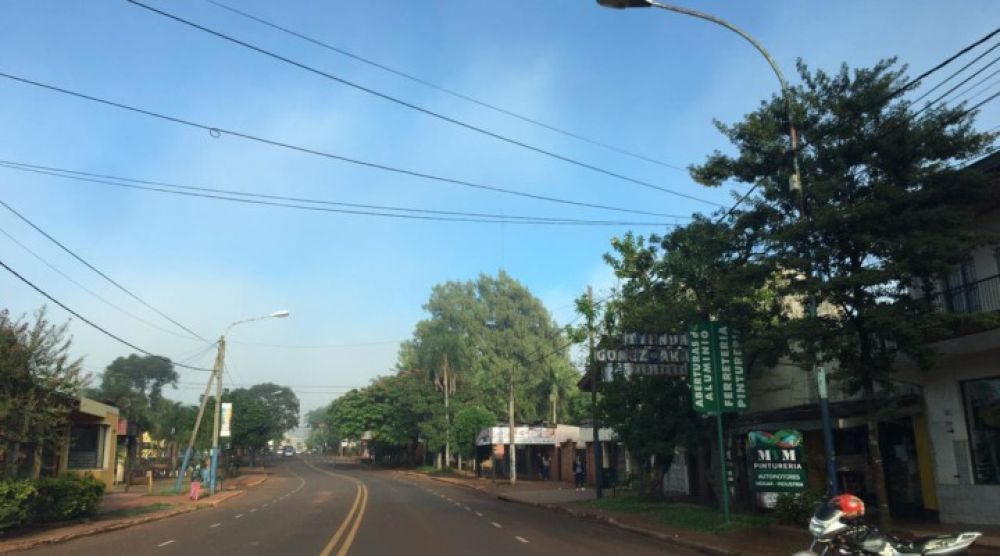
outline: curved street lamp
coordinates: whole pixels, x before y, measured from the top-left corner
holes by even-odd
[[[213,381],[216,385],[216,389],[211,458],[209,477],[210,485],[210,494],[214,494],[216,490],[216,482],[219,452],[218,446],[221,421],[221,408],[222,382],[226,344],[226,336],[233,327],[241,324],[271,318],[285,318],[291,314],[286,310],[278,310],[266,315],[239,320],[232,323],[227,327],[217,342],[218,348],[214,366],[201,401],[191,437],[180,468],[174,490],[179,493],[184,474],[190,461],[193,450],[193,446],[198,433]]]
[[[654,7],[669,11],[702,19],[719,25],[737,34],[750,43],[767,61],[780,83],[788,119],[793,172],[789,180],[789,189],[798,196],[800,220],[805,218],[805,199],[803,190],[798,157],[798,134],[796,130],[791,91],[781,70],[769,52],[753,37],[732,23],[712,15],[687,8],[666,4],[653,0],[597,0],[598,5],[616,9]],[[827,465],[828,483],[831,494],[836,495],[839,490],[837,482],[833,434],[827,394],[826,374],[824,366],[815,367],[817,379]],[[811,293],[807,308],[809,317],[816,317],[816,299]],[[737,206],[757,188],[755,183],[738,201]]]

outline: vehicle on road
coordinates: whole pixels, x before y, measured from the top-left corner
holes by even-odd
[[[283,456],[287,457],[291,457],[295,455],[295,448],[291,446],[287,446],[283,448],[282,452]]]
[[[956,535],[946,535],[908,539],[903,539],[882,532],[864,522],[865,506],[859,498],[849,493],[827,499],[817,510],[810,522],[809,529],[814,538],[809,550],[798,552],[795,556],[835,555],[854,556],[870,555],[893,556],[954,556],[967,553],[967,549],[982,535],[978,532],[963,532]]]

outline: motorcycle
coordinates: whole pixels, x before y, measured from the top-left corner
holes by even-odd
[[[814,538],[808,550],[798,552],[793,556],[862,556],[867,555],[890,556],[956,556],[966,553],[968,548],[983,534],[978,532],[963,532],[956,535],[945,535],[912,539],[903,539],[884,533],[864,523],[864,503],[854,495],[846,494],[833,497],[824,502],[810,520],[809,530]]]

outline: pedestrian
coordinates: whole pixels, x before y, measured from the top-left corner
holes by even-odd
[[[576,456],[573,467],[576,491],[585,491],[585,484],[584,465],[580,457],[581,456]]]
[[[541,469],[542,473],[542,477],[543,481],[548,481],[550,474],[550,460],[547,455],[543,455],[541,463],[542,463]]]

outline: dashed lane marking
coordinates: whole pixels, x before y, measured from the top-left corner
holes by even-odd
[[[463,506],[463,508],[467,511],[471,511],[471,508],[468,506]]]
[[[222,523],[220,522],[216,523],[215,523],[211,525],[210,524],[210,528],[216,528],[222,525]]]
[[[529,542],[528,540],[520,536],[515,536],[515,540],[516,539],[520,542],[526,544]]]
[[[491,523],[494,527],[499,529],[502,528],[502,525],[496,522],[491,522]]]
[[[234,516],[235,519],[238,519],[244,516],[245,515],[241,513]]]
[[[482,513],[477,511],[476,513],[475,511],[475,515],[478,517],[483,517],[483,515]]]
[[[175,541],[176,540],[172,539],[161,543],[156,546],[158,547],[162,547],[166,546],[175,542]]]
[[[249,511],[252,513],[257,511],[257,508],[253,508]]]

